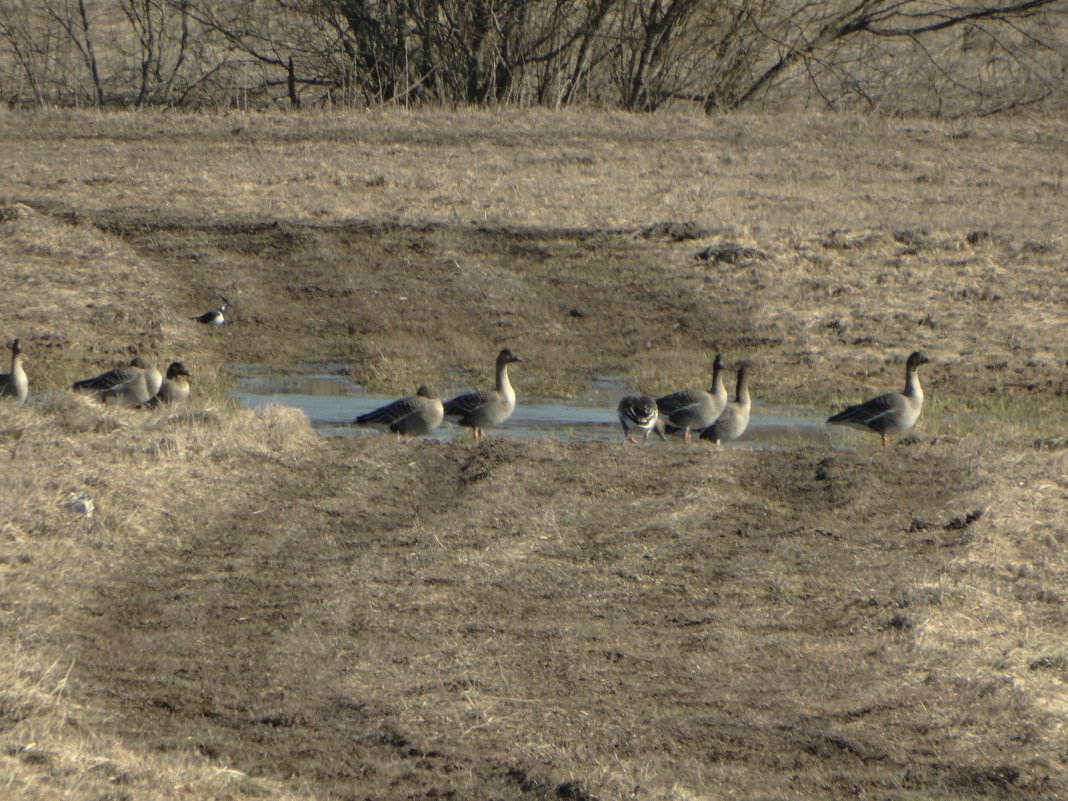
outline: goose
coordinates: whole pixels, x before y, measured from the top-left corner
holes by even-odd
[[[723,363],[721,354],[717,353],[713,363],[713,374],[711,387],[708,391],[693,389],[689,389],[669,394],[657,399],[657,405],[661,415],[667,419],[666,431],[671,434],[682,430],[684,442],[691,442],[691,431],[702,429],[712,424],[721,414],[730,398],[722,380]]]
[[[75,382],[71,387],[76,390],[99,392],[114,388],[129,381],[142,372],[145,376],[147,390],[151,396],[155,395],[159,390],[163,380],[163,376],[153,363],[140,356],[133,359],[128,365],[124,365],[90,378]]]
[[[149,392],[145,372],[142,370],[126,382],[100,392],[100,399],[103,404],[116,403],[126,406],[137,407],[146,403],[153,397]]]
[[[882,437],[884,447],[889,444],[891,435],[907,432],[916,424],[922,409],[924,394],[917,373],[918,367],[929,362],[928,357],[916,350],[906,360],[906,381],[903,393],[889,392],[852,406],[828,418],[828,424],[843,425],[875,432]]]
[[[15,339],[11,346],[11,372],[6,374],[0,374],[0,397],[15,397],[20,402],[25,402],[28,396],[29,380],[24,368],[22,353],[19,339]]]
[[[415,395],[402,398],[357,417],[354,422],[359,425],[379,424],[385,426],[394,433],[417,436],[428,434],[440,425],[445,414],[440,394],[424,385],[419,387]]]
[[[143,404],[148,408],[155,408],[162,404],[170,404],[181,403],[187,400],[190,394],[190,386],[188,380],[191,374],[183,364],[177,361],[171,363],[167,370],[166,376],[158,390]]]
[[[484,428],[498,425],[507,419],[514,411],[516,400],[515,392],[508,379],[507,365],[523,361],[506,348],[500,351],[496,360],[496,378],[494,390],[483,390],[462,394],[447,401],[443,407],[444,416],[456,419],[459,425],[473,428],[475,439],[481,439],[484,435]]]
[[[217,326],[226,323],[225,313],[230,303],[228,299],[222,296],[222,303],[218,308],[212,310],[191,318],[193,320],[203,324]]]
[[[655,430],[661,440],[666,440],[663,420],[660,418],[657,401],[648,395],[633,395],[622,398],[618,405],[617,410],[626,441],[637,444],[638,440],[630,432],[631,428],[643,431],[643,437],[640,444],[644,446],[648,439],[650,431]]]
[[[744,363],[738,368],[735,400],[728,402],[718,419],[713,424],[701,430],[700,439],[713,442],[717,445],[737,439],[746,431],[749,422],[751,407],[751,399],[748,386],[748,365]]]

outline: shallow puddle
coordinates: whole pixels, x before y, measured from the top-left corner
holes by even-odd
[[[281,376],[267,374],[248,366],[230,366],[238,376],[238,385],[231,395],[239,404],[254,409],[274,404],[298,407],[304,412],[320,435],[349,437],[384,433],[380,428],[354,425],[352,421],[359,415],[393,401],[397,397],[369,393],[343,375],[325,373]],[[553,437],[564,440],[603,441],[621,441],[622,433],[616,410],[617,400],[631,391],[619,380],[608,376],[592,379],[588,389],[566,403],[520,393],[516,410],[503,426],[492,430],[492,435],[519,438]],[[829,444],[829,438],[823,420],[798,409],[765,406],[755,400],[748,432],[734,445],[753,447],[781,447],[800,444]],[[447,421],[429,436],[446,442],[467,434],[466,430]],[[326,365],[315,365],[321,369],[331,369]]]

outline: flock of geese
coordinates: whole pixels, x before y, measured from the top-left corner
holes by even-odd
[[[102,402],[132,407],[152,409],[159,406],[182,403],[188,399],[191,391],[189,381],[191,374],[181,362],[175,361],[168,366],[165,374],[161,373],[151,361],[140,356],[127,363],[93,377],[73,382],[72,390],[91,393]],[[11,368],[9,373],[0,374],[0,398],[13,398],[24,403],[29,395],[29,379],[26,372],[20,340],[16,338],[11,345]],[[220,307],[190,319],[207,325],[216,326],[224,323],[229,301],[223,297]]]
[[[644,446],[653,431],[664,441],[669,434],[680,434],[685,442],[691,442],[693,437],[718,444],[735,440],[742,436],[748,427],[752,403],[749,388],[749,365],[743,362],[738,368],[734,400],[730,400],[723,379],[724,365],[721,354],[717,354],[713,363],[712,383],[708,390],[686,389],[657,398],[643,394],[626,396],[620,400],[617,409],[625,440],[639,445],[635,433],[642,433],[640,445]],[[509,380],[508,365],[523,361],[507,348],[500,351],[496,359],[494,388],[461,394],[444,402],[438,392],[421,385],[415,395],[404,397],[357,417],[355,424],[381,426],[397,434],[418,436],[428,434],[448,418],[460,425],[471,428],[476,439],[482,439],[486,428],[500,425],[514,412],[517,396]],[[843,425],[873,432],[881,437],[885,447],[892,436],[908,432],[919,419],[924,397],[916,369],[930,360],[917,350],[907,358],[905,386],[903,392],[888,392],[847,408],[827,419],[828,424]]]
[[[665,441],[668,434],[679,434],[687,444],[695,437],[718,444],[739,439],[747,429],[750,417],[749,364],[743,363],[738,367],[734,400],[730,399],[723,381],[724,363],[720,354],[715,355],[710,389],[685,389],[657,398],[643,394],[622,397],[617,409],[625,440],[637,444],[636,432],[642,434],[640,445],[645,446],[652,431]],[[399,399],[356,418],[355,424],[383,426],[396,434],[418,436],[429,434],[447,418],[472,430],[476,441],[484,437],[485,429],[498,426],[509,418],[516,407],[516,394],[507,374],[509,365],[523,361],[506,347],[496,356],[494,388],[461,394],[443,402],[440,394],[422,385],[414,395]],[[95,394],[101,402],[141,408],[186,402],[190,394],[189,371],[178,361],[172,362],[164,375],[148,360],[139,356],[127,364],[74,383],[72,389]],[[917,350],[906,361],[906,380],[903,392],[887,392],[832,415],[826,422],[878,433],[886,447],[891,436],[909,431],[919,419],[924,397],[916,369],[930,360]],[[28,398],[29,384],[19,339],[11,344],[11,371],[0,375],[0,398],[11,397],[23,402]],[[224,296],[220,307],[190,319],[214,327],[225,323],[229,301]]]

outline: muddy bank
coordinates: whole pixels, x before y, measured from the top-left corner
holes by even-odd
[[[506,345],[524,353],[525,365],[516,382],[531,393],[564,397],[584,391],[597,376],[618,375],[654,394],[706,380],[710,355],[720,349],[732,360],[750,359],[757,367],[757,382],[771,398],[825,400],[828,396],[898,385],[906,353],[922,347],[935,361],[925,372],[933,386],[954,396],[993,393],[1067,395],[1068,350],[1047,332],[1063,316],[1057,298],[1068,292],[1063,272],[1045,269],[1055,251],[1005,235],[978,236],[975,231],[836,231],[787,240],[772,236],[750,249],[708,229],[674,225],[612,231],[371,223],[301,225],[276,221],[216,223],[111,216],[94,222],[204,298],[214,291],[235,299],[230,328],[204,343],[221,358],[287,369],[307,358],[342,361],[355,381],[376,389],[400,391],[428,380],[449,387],[486,379],[496,348]]]

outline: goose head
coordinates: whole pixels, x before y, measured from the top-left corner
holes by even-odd
[[[498,365],[506,365],[512,363],[522,362],[522,360],[509,349],[506,348],[501,350],[497,358]]]
[[[190,376],[192,375],[182,363],[178,362],[172,362],[167,369],[166,377],[169,379],[173,379],[182,376]]]
[[[929,363],[931,360],[920,351],[916,351],[911,353],[907,360],[906,366],[909,371],[914,370],[921,365]]]

